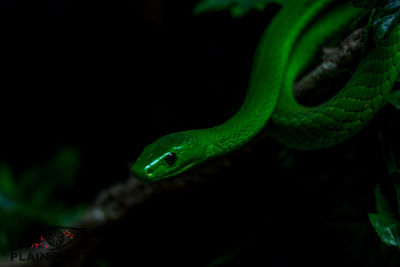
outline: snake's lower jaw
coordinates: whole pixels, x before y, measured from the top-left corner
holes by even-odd
[[[149,182],[154,182],[166,179],[175,176],[184,172],[194,166],[199,164],[202,161],[197,161],[188,164],[174,171],[161,176],[155,176],[153,172],[150,172],[145,169],[147,168],[139,168],[134,165],[136,164],[133,165],[131,170],[133,174],[133,176],[137,178],[138,179]]]
[[[149,168],[144,167],[136,161],[132,166],[131,168],[131,172],[135,178],[137,178],[141,180],[145,180],[148,181],[152,179],[153,174],[150,170],[149,172]]]

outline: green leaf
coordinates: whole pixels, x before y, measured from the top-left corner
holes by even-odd
[[[400,8],[400,1],[398,0],[387,0],[387,3],[385,7],[387,10],[391,10],[398,9]],[[382,2],[384,2],[383,0]]]
[[[368,9],[376,9],[372,23],[375,43],[378,44],[387,38],[391,32],[400,21],[400,0],[385,0],[387,1],[379,0],[352,0],[354,6],[363,8]]]
[[[6,196],[0,193],[0,212],[1,210],[5,211],[10,210],[14,208],[16,203],[10,199]]]
[[[395,189],[396,193],[397,202],[398,206],[398,211],[400,215],[400,184],[394,184]]]
[[[372,24],[373,25],[374,33],[374,38],[375,42],[379,44],[381,42],[387,38],[387,37],[398,23],[399,23],[400,19],[400,13],[398,9],[395,13],[391,13],[387,14],[387,12],[393,12],[391,11],[385,11],[387,10],[379,12],[378,13],[377,17]]]
[[[10,168],[7,164],[4,163],[0,165],[0,193],[1,193],[8,197],[15,197],[18,193],[17,187],[15,182],[13,176],[12,172]]]
[[[4,253],[3,248],[8,248],[9,245],[7,233],[2,231],[0,231],[0,257],[3,251]]]
[[[376,204],[377,211],[379,215],[385,217],[395,219],[392,208],[391,208],[390,204],[383,195],[378,186],[375,190]]]
[[[383,195],[378,186],[375,191],[377,211],[376,215],[372,213],[368,214],[370,222],[374,228],[376,232],[382,241],[386,244],[400,248],[400,223],[395,215],[387,199]],[[400,201],[399,194],[400,194],[398,186],[396,187],[396,191],[399,202]]]
[[[400,170],[398,164],[399,166],[400,162],[398,159],[397,160],[393,152],[393,149],[391,144],[388,144],[387,147],[386,151],[387,163],[387,167],[389,175],[398,174],[400,174]]]
[[[48,204],[48,203],[51,198],[51,189],[47,187],[38,187],[33,193],[31,197],[29,202],[29,206],[34,209],[40,210],[45,208],[46,204]]]
[[[375,230],[382,241],[386,244],[390,246],[396,246],[396,247],[400,248],[400,223],[392,218],[388,218],[384,216],[377,214],[369,214],[369,219]]]
[[[50,191],[52,194],[58,189],[71,188],[75,181],[77,173],[80,167],[80,154],[75,148],[63,148],[49,161],[44,164],[34,167],[21,174],[19,181],[19,187],[22,192],[24,192],[24,201],[30,201],[30,198],[39,190],[46,192]],[[40,183],[40,189],[38,186]]]
[[[78,171],[80,167],[80,157],[78,151],[72,148],[63,148],[54,157],[47,162],[33,167],[26,171],[14,181],[11,170],[7,164],[0,164],[0,254],[18,248],[22,239],[34,228],[40,225],[72,225],[87,209],[86,205],[81,204],[71,207],[58,198],[57,193],[69,188],[73,186]]]
[[[388,102],[394,106],[398,109],[400,109],[400,90],[398,90],[393,92],[389,95]]]
[[[195,15],[198,15],[204,13],[220,11],[225,10],[230,10],[232,17],[240,17],[245,15],[251,11],[252,9],[256,9],[262,11],[269,4],[275,3],[276,4],[283,5],[286,0],[203,0],[196,5],[193,11]]]
[[[80,154],[76,149],[67,147],[68,148],[64,148],[57,153],[52,161],[51,160],[47,166],[45,166],[45,170],[52,180],[56,177],[57,185],[59,186],[66,187],[70,188],[74,184],[77,173],[80,167]]]

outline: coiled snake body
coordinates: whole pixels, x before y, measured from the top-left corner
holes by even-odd
[[[348,3],[332,6],[333,0],[291,0],[282,8],[267,28],[260,41],[256,54],[249,87],[243,105],[234,116],[222,124],[211,128],[185,131],[170,134],[162,137],[146,147],[132,167],[135,177],[154,181],[173,176],[208,159],[220,156],[240,147],[261,131],[268,122],[267,129],[274,138],[292,148],[306,150],[330,147],[344,141],[362,129],[385,104],[399,73],[400,67],[400,26],[396,27],[385,41],[372,49],[363,57],[349,81],[334,97],[319,106],[307,107],[296,102],[292,89],[295,80],[306,68],[319,49],[329,37],[341,31],[363,12]]]

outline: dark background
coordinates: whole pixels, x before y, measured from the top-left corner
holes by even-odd
[[[195,17],[191,13],[196,1],[173,1],[169,3],[162,1],[79,1],[63,0],[14,2],[2,0],[1,5],[4,53],[2,62],[3,90],[1,110],[4,115],[5,148],[1,158],[10,160],[17,169],[26,167],[44,159],[61,146],[69,145],[79,147],[84,155],[85,165],[88,171],[85,175],[100,176],[107,180],[114,180],[128,176],[128,164],[136,159],[144,145],[171,131],[212,126],[223,121],[235,112],[245,93],[253,54],[259,37],[268,21],[267,13],[257,12],[240,20],[232,19],[228,12]],[[270,13],[276,12],[276,8],[271,8]]]
[[[0,110],[3,115],[1,161],[8,162],[16,174],[50,159],[58,149],[67,146],[77,148],[83,157],[76,186],[60,198],[68,204],[90,203],[100,190],[129,176],[129,166],[138,156],[145,145],[164,134],[185,129],[209,127],[224,121],[238,109],[244,96],[251,69],[252,58],[258,41],[271,16],[279,9],[272,5],[263,12],[254,11],[241,19],[233,19],[228,11],[193,17],[192,10],[196,1],[173,1],[153,0],[131,1],[75,1],[71,0],[21,1],[1,0],[0,7],[3,52],[1,63],[2,88]],[[125,220],[109,227],[105,233],[105,240],[89,263],[94,266],[100,261],[115,267],[127,262],[132,266],[202,266],[221,256],[234,253],[228,265],[257,266],[398,266],[399,258],[395,250],[382,245],[368,221],[367,212],[375,212],[374,187],[379,182],[391,192],[384,147],[378,136],[382,136],[390,143],[398,141],[398,112],[389,105],[357,137],[334,148],[310,152],[286,151],[284,147],[271,139],[252,153],[235,157],[234,163],[218,181],[193,188],[164,199],[157,199],[133,212]]]

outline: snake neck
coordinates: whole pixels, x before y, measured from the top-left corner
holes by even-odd
[[[197,134],[201,137],[206,145],[206,158],[212,158],[218,157],[240,147],[251,139],[261,131],[266,124],[272,113],[276,105],[289,57],[296,41],[312,20],[333,2],[333,0],[321,0],[317,1],[313,0],[295,1],[293,0],[284,7],[274,18],[262,36],[257,49],[249,86],[245,100],[239,111],[232,117],[224,123],[215,127],[206,129],[198,130]]]

